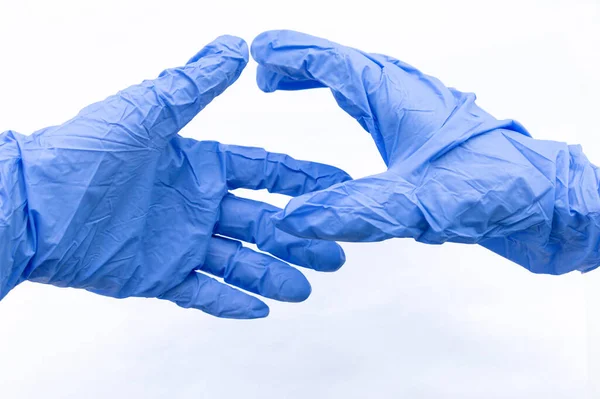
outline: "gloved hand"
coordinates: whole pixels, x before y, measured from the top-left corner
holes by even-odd
[[[335,270],[344,263],[344,255],[338,244],[296,238],[274,228],[270,218],[278,209],[267,204],[235,197],[227,191],[238,188],[261,189],[291,195],[297,195],[349,179],[348,175],[338,169],[320,164],[298,161],[281,154],[268,153],[261,149],[222,145],[214,142],[199,142],[177,136],[177,132],[214,98],[237,79],[248,61],[248,48],[241,39],[224,35],[206,47],[183,67],[166,70],[157,79],[133,86],[103,101],[87,107],[73,119],[60,126],[46,128],[27,137],[10,131],[0,135],[0,297],[24,280],[84,289],[111,297],[155,297],[172,301],[182,307],[199,309],[216,316],[235,318],[265,317],[269,308],[260,300],[209,277],[205,273],[224,278],[225,282],[266,297],[286,301],[303,301],[310,293],[310,284],[300,272],[278,259],[243,247],[236,239],[258,244],[259,248],[287,261],[318,270]]]
[[[324,190],[292,199],[283,212],[275,216],[277,225],[285,231],[301,237],[349,241],[376,241],[396,237],[411,237],[424,243],[439,244],[448,241],[462,243],[478,243],[536,273],[560,274],[575,270],[586,271],[595,268],[600,263],[600,199],[598,193],[598,169],[587,160],[580,147],[549,141],[532,139],[522,126],[511,120],[499,121],[474,104],[475,95],[448,88],[435,78],[425,75],[406,63],[384,55],[367,53],[304,34],[290,31],[272,31],[258,35],[250,51],[259,64],[257,80],[260,88],[266,92],[324,87],[330,88],[338,104],[371,134],[388,168],[384,173],[336,185]]]

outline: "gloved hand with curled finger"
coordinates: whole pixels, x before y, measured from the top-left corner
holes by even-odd
[[[326,189],[292,199],[284,211],[274,217],[280,228],[299,237],[349,241],[377,241],[397,237],[409,237],[428,244],[450,242],[479,244],[537,273],[562,274],[575,270],[588,271],[600,265],[600,220],[599,169],[589,162],[579,146],[532,138],[522,126],[511,120],[498,120],[477,106],[474,95],[449,88],[436,79],[401,61],[385,55],[369,53],[294,31],[270,31],[259,35],[253,43],[251,53],[259,64],[257,80],[262,91],[295,90],[328,87],[340,107],[359,122],[371,135],[387,167],[384,173],[334,185]]]

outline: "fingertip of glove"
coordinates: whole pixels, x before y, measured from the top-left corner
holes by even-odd
[[[336,171],[334,175],[336,183],[341,183],[353,180],[353,178],[348,173],[341,169],[337,168],[336,167]]]
[[[329,241],[313,240],[311,245],[312,257],[312,268],[317,271],[322,272],[334,272],[340,269],[344,264],[346,260],[345,254],[341,246],[335,242]]]
[[[272,43],[277,39],[277,36],[280,31],[276,30],[272,30],[270,31],[266,31],[261,33],[255,37],[251,44],[250,52],[255,61],[256,61],[260,64],[264,62],[266,58],[269,47],[272,47]]]
[[[278,212],[271,216],[271,220],[275,227],[289,234],[302,238],[312,239],[309,246],[305,247],[307,252],[303,258],[309,260],[303,265],[319,272],[334,272],[338,270],[345,264],[346,256],[342,247],[336,242],[324,240],[320,240],[315,234],[307,218],[295,214],[294,211],[303,205],[304,201],[297,201],[297,204],[292,204],[294,198],[283,211]]]
[[[346,257],[345,253],[343,249],[339,244],[335,243],[336,246],[338,250],[337,259],[337,268],[331,268],[333,269],[329,270],[333,272],[338,270],[344,265],[346,261]]]
[[[285,210],[283,210],[276,213],[271,216],[271,220],[276,228],[277,228],[285,232],[290,233],[290,232],[285,221]]]
[[[203,58],[213,56],[218,56],[221,58],[225,58],[238,60],[239,63],[245,66],[249,59],[249,52],[247,43],[240,37],[229,35],[223,35],[218,37],[206,46],[188,61],[188,64],[195,62]]]
[[[256,82],[260,90],[266,93],[270,93],[276,91],[281,80],[282,76],[269,70],[263,66],[259,64],[257,70],[256,78]]]
[[[214,42],[219,42],[222,47],[228,49],[232,54],[236,54],[240,55],[246,64],[249,60],[249,49],[247,44],[245,40],[239,37],[230,35],[222,35],[217,38]]]
[[[338,167],[326,164],[318,163],[311,163],[310,166],[314,166],[319,171],[311,173],[316,177],[317,183],[314,189],[311,190],[312,192],[326,189],[336,184],[342,183],[353,179],[348,173]]]
[[[297,201],[298,197],[293,198],[283,210],[276,213],[271,217],[273,224],[279,229],[285,232],[301,238],[315,238],[313,237],[307,237],[301,234],[302,232],[296,228],[297,221],[294,212],[294,210],[301,206],[302,201]]]
[[[245,307],[236,307],[217,314],[215,315],[218,317],[233,319],[255,319],[264,318],[268,316],[270,312],[269,308],[264,302],[257,298],[252,296],[248,296],[248,301]]]
[[[250,317],[248,318],[256,319],[261,318],[265,318],[269,315],[270,311],[269,307],[261,301],[257,299],[250,312],[249,313]]]
[[[278,299],[288,302],[303,302],[309,297],[312,292],[312,288],[305,276],[298,272],[303,278],[290,278],[285,280],[281,285],[279,291]]]

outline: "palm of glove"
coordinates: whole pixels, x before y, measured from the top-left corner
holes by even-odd
[[[282,259],[319,270],[336,270],[344,262],[343,253],[337,244],[295,238],[274,228],[269,216],[279,210],[267,204],[235,197],[228,190],[242,187],[296,195],[349,179],[344,172],[329,166],[295,160],[284,155],[268,153],[261,149],[230,146],[181,138],[175,134],[216,96],[237,79],[247,61],[247,47],[240,38],[221,37],[203,50],[184,67],[165,71],[158,79],[133,86],[106,100],[88,107],[72,120],[60,126],[44,129],[28,137],[12,134],[20,149],[30,225],[35,251],[20,278],[67,287],[81,288],[112,297],[157,297],[219,316],[241,318],[267,316],[268,308],[262,301],[208,277],[207,272],[243,289],[271,298],[288,301],[302,301],[310,294],[310,285],[301,273],[280,260],[242,247],[240,243],[222,236],[248,241]]]
[[[387,56],[366,53],[321,39],[290,31],[275,31],[262,34],[253,42],[252,53],[260,65],[257,80],[263,91],[294,90],[329,86],[340,107],[357,120],[372,136],[388,168],[385,173],[336,185],[328,189],[292,199],[282,214],[276,216],[280,228],[298,236],[346,241],[376,241],[396,237],[411,237],[431,245],[445,242],[478,243],[536,272],[558,274],[576,269],[586,270],[596,266],[600,261],[596,250],[590,251],[590,236],[597,234],[599,223],[594,215],[599,210],[590,208],[598,194],[595,170],[578,148],[559,143],[531,139],[523,127],[512,121],[498,121],[474,104],[475,96],[447,88],[438,80],[423,74],[411,66]],[[595,191],[585,191],[586,186],[596,187]]]

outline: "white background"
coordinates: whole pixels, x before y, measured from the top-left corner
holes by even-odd
[[[576,273],[560,277],[537,276],[479,247],[455,245],[431,247],[409,241],[392,240],[384,243],[344,245],[349,261],[337,274],[306,273],[313,284],[313,294],[305,304],[271,304],[272,312],[268,319],[245,322],[221,320],[158,300],[140,299],[115,300],[77,291],[24,283],[0,302],[0,398],[188,398],[573,398],[598,397],[600,326],[600,272],[582,276]],[[582,144],[590,160],[600,163],[599,113],[600,97],[600,5],[598,1],[339,1],[155,1],[0,1],[0,130],[12,129],[26,134],[72,117],[79,109],[142,79],[155,77],[162,69],[181,64],[219,34],[235,34],[249,41],[263,30],[281,28],[300,30],[372,52],[386,53],[407,62],[461,90],[477,92],[480,105],[498,118],[517,118],[537,137]],[[255,63],[251,63],[238,82],[182,131],[185,136],[265,148],[342,167],[356,178],[384,170],[384,166],[368,134],[338,108],[328,91],[264,94],[254,84]],[[253,193],[284,206],[285,198]]]

